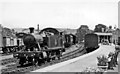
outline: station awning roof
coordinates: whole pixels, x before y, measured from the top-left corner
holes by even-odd
[[[113,34],[111,33],[100,33],[96,32],[94,33],[98,35],[101,36],[99,35],[108,36],[109,35],[110,36]]]

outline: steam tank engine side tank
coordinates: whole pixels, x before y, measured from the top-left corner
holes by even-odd
[[[85,39],[84,46],[86,50],[88,53],[98,48],[99,47],[98,42],[98,35],[96,34],[91,33],[93,34],[87,34],[85,35]]]

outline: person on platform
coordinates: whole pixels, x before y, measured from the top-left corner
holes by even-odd
[[[116,45],[115,48],[115,62],[117,66],[118,64],[117,60],[118,56],[118,55],[120,51],[120,46],[118,45]]]
[[[113,53],[111,51],[108,56],[108,69],[113,69]]]
[[[115,51],[112,56],[112,61],[113,67],[116,67],[116,57],[117,59]]]
[[[115,51],[114,58],[114,64],[117,65],[118,65],[117,59],[118,55],[118,53],[119,52]]]

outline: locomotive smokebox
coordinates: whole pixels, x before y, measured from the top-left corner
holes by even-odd
[[[34,33],[34,27],[30,27],[30,29],[29,27],[30,33]]]

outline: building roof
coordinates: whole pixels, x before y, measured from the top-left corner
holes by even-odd
[[[59,31],[58,30],[54,28],[48,27],[49,28],[44,28],[44,29],[40,31],[40,34],[45,31],[47,32],[51,32],[55,34],[59,34]]]
[[[112,33],[101,33],[95,32],[95,34],[100,35],[105,35],[103,36],[108,35],[112,35]]]

